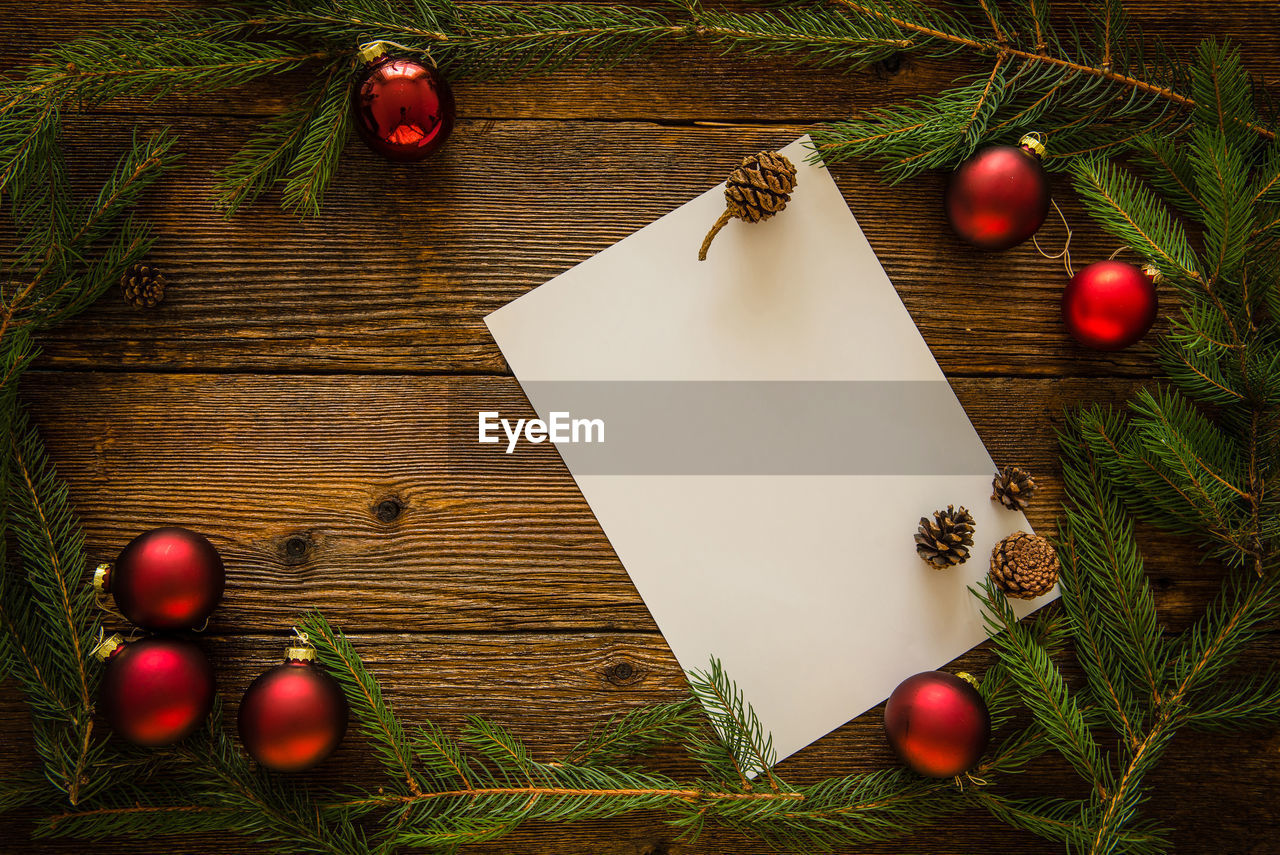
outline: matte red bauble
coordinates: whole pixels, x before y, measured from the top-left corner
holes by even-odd
[[[885,709],[886,735],[891,746],[906,765],[921,775],[938,778],[954,777],[974,767],[985,750],[990,739],[990,715],[985,703],[976,689],[962,677],[932,670],[905,679],[890,696]]]
[[[1149,330],[1157,318],[1158,304],[1154,276],[1135,266],[1116,259],[1091,264],[1076,273],[1064,290],[1062,296],[1062,318],[1069,332],[1080,343],[1095,349],[1113,351],[1125,348],[1140,340]]]
[[[953,231],[967,243],[985,250],[1003,250],[1021,243],[1031,237],[1045,221],[1050,203],[1049,181],[1039,159],[1044,147],[1032,137],[1025,137],[1019,146],[1000,145],[984,148],[959,166],[951,177],[945,193],[945,211]]]
[[[170,745],[189,735],[199,727],[211,711],[215,693],[215,673],[205,653],[191,641],[157,636],[127,643],[116,634],[101,645],[94,652],[106,662],[100,688],[97,708],[117,735],[137,745],[151,747]]]
[[[450,86],[434,66],[415,59],[388,55],[382,43],[374,43],[360,54],[367,61],[357,74],[352,91],[352,105],[357,132],[374,151],[392,160],[413,161],[425,158],[443,145],[453,129],[455,118],[455,102]]]
[[[225,586],[225,571],[221,557],[212,544],[200,534],[178,527],[153,529],[137,537],[124,548],[113,565],[100,565],[95,575],[95,586],[101,591],[111,593],[122,614],[135,625],[150,630],[179,630],[200,628],[220,602]]]
[[[348,704],[337,682],[313,662],[314,651],[307,647],[291,647],[286,650],[286,661],[258,677],[244,693],[238,716],[238,726],[241,739],[251,756],[264,767],[281,772],[301,771],[317,765],[335,750],[345,734],[348,718]]]

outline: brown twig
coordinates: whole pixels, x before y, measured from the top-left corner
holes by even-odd
[[[1188,109],[1195,107],[1195,100],[1166,87],[1113,71],[1108,67],[1098,67],[1086,65],[1051,55],[1024,50],[997,42],[983,41],[952,33],[900,18],[885,12],[870,8],[854,0],[830,0],[832,2],[858,12],[892,24],[903,30],[969,48],[979,52],[1020,59],[1029,62],[1065,68],[1083,74],[1121,84],[1128,88],[1153,95]],[[1276,131],[1248,122],[1241,122],[1249,129],[1269,139],[1276,139]]]

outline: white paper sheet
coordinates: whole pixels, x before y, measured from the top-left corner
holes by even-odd
[[[1023,516],[990,501],[992,462],[825,167],[807,163],[804,137],[783,150],[798,167],[798,185],[785,212],[760,225],[733,221],[718,236],[705,263],[696,260],[703,233],[723,210],[723,184],[488,316],[486,322],[540,418],[561,407],[545,381],[935,381],[938,417],[922,429],[929,442],[991,465],[984,470],[957,474],[590,474],[563,448],[571,473],[683,668],[702,669],[716,655],[753,704],[782,759],[885,699],[902,678],[944,665],[986,638],[977,602],[965,589],[985,575],[991,548],[1004,535],[1029,527]],[[951,503],[971,510],[978,525],[970,562],[947,571],[934,571],[916,556],[911,536],[920,517]],[[1024,616],[1057,594],[1015,607]],[[886,448],[901,438],[884,436]]]

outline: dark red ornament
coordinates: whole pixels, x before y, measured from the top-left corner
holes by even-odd
[[[985,703],[976,689],[962,677],[938,671],[917,674],[904,680],[890,696],[885,709],[885,728],[889,743],[904,763],[921,775],[938,778],[954,777],[974,767],[985,750],[990,738],[990,715]]]
[[[217,549],[203,535],[178,527],[153,529],[137,537],[124,548],[114,564],[99,565],[95,577],[95,585],[99,591],[111,593],[122,614],[135,625],[152,631],[200,629],[221,600],[225,585],[225,569]]]
[[[1080,343],[1095,349],[1110,351],[1121,350],[1137,342],[1149,331],[1157,318],[1158,306],[1155,271],[1142,269],[1115,259],[1090,264],[1075,274],[1063,291],[1061,304],[1063,321],[1071,335]]]
[[[413,58],[391,56],[383,43],[372,43],[360,53],[366,64],[357,72],[352,91],[352,105],[357,132],[374,151],[392,160],[413,161],[425,158],[440,148],[453,130],[455,118],[455,101],[449,84],[433,65]]]
[[[93,652],[106,662],[97,707],[115,733],[137,745],[151,747],[170,745],[189,735],[199,727],[211,711],[215,693],[215,673],[205,653],[191,641],[165,637],[153,637],[125,643],[119,635],[113,635]]]
[[[960,165],[952,175],[945,193],[945,209],[948,220],[955,233],[967,243],[984,250],[1001,250],[1010,248],[1030,238],[1044,222],[1050,206],[1050,190],[1047,176],[1040,160],[1044,147],[1033,136],[1023,137],[1020,146],[998,145],[984,148]]]
[[[319,764],[337,748],[345,733],[348,720],[348,704],[337,682],[313,662],[314,650],[304,645],[286,649],[286,661],[259,676],[244,693],[238,716],[238,726],[241,739],[251,756],[266,768],[282,772],[302,771]]]

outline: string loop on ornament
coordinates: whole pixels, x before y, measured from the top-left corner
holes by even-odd
[[[366,61],[370,61],[377,57],[369,53],[382,46],[392,47],[414,55],[421,56],[429,62],[434,69],[436,67],[436,63],[429,50],[415,48],[396,42],[384,39],[362,40],[357,45],[357,54]]]
[[[302,645],[310,646],[310,643],[307,634],[294,626],[292,628],[295,635]]]
[[[204,632],[207,628],[210,622],[211,616],[206,616],[205,620],[200,627],[196,628],[192,627],[192,631],[198,633]]]
[[[1075,274],[1071,263],[1070,248],[1073,232],[1065,216],[1056,200],[1051,200],[1051,204],[1060,217],[1066,233],[1066,237],[1063,249],[1057,254],[1047,254],[1038,243],[1037,235],[1032,235],[1032,242],[1038,253],[1043,257],[1051,260],[1062,259],[1069,278],[1073,278]]]

